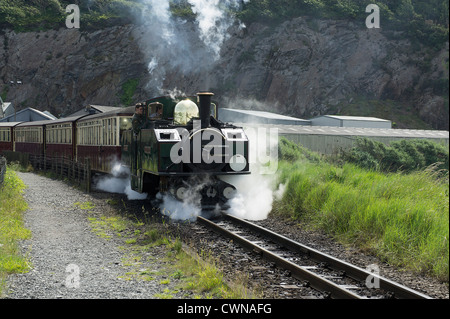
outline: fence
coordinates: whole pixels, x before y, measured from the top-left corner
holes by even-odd
[[[64,157],[54,157],[38,156],[34,155],[8,151],[3,153],[9,162],[18,162],[25,168],[31,165],[35,171],[40,171],[51,172],[53,176],[62,179],[66,179],[82,188],[87,192],[91,192],[91,167],[89,158],[82,162],[78,162]]]
[[[6,172],[7,161],[6,160],[4,157],[0,156],[0,188],[2,187],[4,180],[4,179]]]

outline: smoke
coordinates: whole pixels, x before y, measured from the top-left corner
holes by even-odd
[[[156,197],[161,201],[159,207],[162,214],[169,217],[173,220],[178,221],[195,221],[196,218],[202,214],[201,201],[201,190],[212,183],[211,177],[205,175],[201,177],[197,176],[183,182],[185,189],[184,201],[180,201],[176,199],[170,194],[164,194],[158,193]]]
[[[285,185],[277,183],[278,179],[277,171],[278,167],[278,132],[272,129],[267,131],[263,128],[256,129],[252,128],[246,128],[245,132],[250,141],[250,151],[249,158],[251,175],[229,176],[223,176],[221,179],[235,186],[237,190],[236,196],[229,201],[230,207],[226,213],[249,220],[263,220],[267,218],[272,209],[273,205],[274,199],[281,199],[284,193]]]
[[[222,44],[230,37],[227,31],[235,21],[229,13],[229,9],[238,9],[240,5],[240,1],[234,0],[187,0],[192,6],[193,11],[197,16],[196,21],[198,25],[200,36],[200,38],[206,46],[210,48],[214,54],[217,61],[220,57],[220,52]],[[243,2],[248,2],[249,0]]]
[[[277,175],[265,175],[258,173],[252,173],[251,175],[234,176],[220,177],[237,188],[236,196],[229,201],[230,208],[227,211],[228,214],[245,219],[252,220],[262,220],[266,219],[271,211],[272,211],[274,199],[279,200],[283,196],[285,185],[281,184],[277,186]]]
[[[147,194],[142,194],[132,190],[131,187],[130,172],[127,167],[123,166],[119,163],[114,163],[113,167],[109,176],[104,176],[94,180],[94,188],[107,192],[111,193],[126,194],[129,201],[130,200],[144,200],[147,198]]]
[[[148,62],[149,80],[145,88],[148,92],[155,95],[161,94],[165,88],[164,83],[169,72],[175,72],[184,76],[195,74],[207,70],[211,70],[219,59],[222,45],[229,37],[228,29],[236,22],[231,10],[238,10],[241,4],[250,0],[186,0],[185,3],[191,6],[192,12],[196,15],[193,23],[172,15],[169,0],[139,0],[144,7],[138,19],[142,20],[143,29],[136,30],[135,36],[138,40],[141,50]],[[205,87],[196,87],[195,90],[210,89]],[[196,84],[202,86],[207,84]],[[240,23],[240,28],[244,27]]]
[[[201,209],[199,205],[194,201],[187,199],[184,201],[180,201],[169,195],[163,195],[159,192],[156,197],[156,198],[162,201],[159,206],[160,212],[164,215],[170,217],[171,220],[178,221],[195,221],[197,217],[201,214]]]

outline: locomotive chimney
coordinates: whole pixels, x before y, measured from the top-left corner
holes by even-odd
[[[199,92],[201,93],[197,93],[198,97],[199,109],[200,114],[201,126],[202,129],[206,128],[210,126],[211,101],[214,94],[209,92]]]

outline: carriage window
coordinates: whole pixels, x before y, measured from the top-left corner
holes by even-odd
[[[107,121],[107,127],[106,131],[107,139],[106,145],[111,145],[111,133],[110,135],[111,129],[111,121],[109,118]]]
[[[111,130],[112,137],[112,141],[113,145],[116,145],[117,143],[116,138],[116,134],[117,120],[115,117],[112,122],[112,132]]]
[[[124,118],[121,118],[120,121],[120,130],[128,130],[132,128],[132,124],[131,122],[132,118],[128,117]]]

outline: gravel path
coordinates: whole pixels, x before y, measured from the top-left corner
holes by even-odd
[[[119,278],[125,276],[127,269],[122,264],[124,251],[118,247],[123,244],[118,238],[106,240],[94,234],[87,218],[88,212],[79,208],[75,203],[81,203],[90,202],[96,205],[94,209],[103,213],[108,205],[104,204],[105,200],[98,200],[71,187],[60,181],[53,180],[30,173],[19,173],[19,177],[23,180],[28,187],[25,192],[25,198],[29,205],[29,209],[25,214],[25,227],[31,230],[32,238],[22,243],[23,252],[29,256],[32,268],[28,273],[10,276],[8,283],[7,298],[43,298],[47,299],[60,298],[68,299],[85,298],[125,298],[129,299],[144,298],[154,298],[155,294],[163,292],[167,285],[161,286],[158,280],[143,281],[139,280],[127,280]],[[160,263],[145,266],[156,268]],[[159,269],[153,269],[156,273]]]

